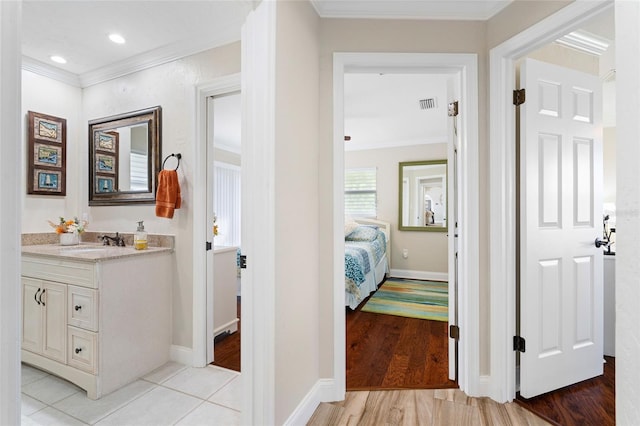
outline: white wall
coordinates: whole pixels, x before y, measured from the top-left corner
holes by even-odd
[[[398,231],[399,187],[399,163],[406,161],[441,160],[447,158],[447,144],[441,143],[382,149],[345,152],[345,168],[372,167],[377,167],[377,184],[378,210],[377,219],[391,222],[391,269],[398,269],[425,272],[447,272],[448,248],[446,233],[434,232]],[[402,249],[407,249],[410,255],[406,260],[402,258]]]
[[[638,25],[640,21],[640,2],[620,1],[615,4],[616,36],[616,55],[617,87],[626,96],[618,96],[617,105],[617,186],[619,195],[617,200],[616,301],[616,423],[623,426],[637,425],[640,418],[640,339],[640,286],[637,281],[640,274],[640,263],[637,258],[640,250],[640,176],[638,165],[640,161],[640,122],[638,118],[640,113],[640,32]]]
[[[87,173],[86,168],[87,156],[81,156],[80,153],[87,142],[87,124],[81,121],[82,95],[81,89],[26,71],[22,71],[22,157],[21,161],[24,166],[24,171],[19,180],[22,195],[22,233],[41,232],[54,232],[46,220],[56,222],[60,216],[71,218],[75,216],[81,217],[82,213],[88,211],[87,203],[80,203],[82,188],[86,188]],[[32,195],[27,194],[28,153],[27,118],[27,110],[67,119],[66,152],[66,196]]]
[[[319,378],[319,334],[320,309],[317,299],[321,283],[319,276],[319,209],[317,190],[321,184],[318,178],[318,140],[319,18],[309,1],[299,2],[277,2],[276,29],[275,186],[276,260],[275,331],[275,424],[282,424],[288,417]],[[330,318],[331,309],[325,311]]]

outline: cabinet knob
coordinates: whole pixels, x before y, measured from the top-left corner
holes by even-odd
[[[75,348],[75,353],[77,354],[81,352],[83,350],[80,348]]]
[[[75,305],[74,309],[76,310],[74,311],[78,311],[82,309],[82,306],[80,305]]]

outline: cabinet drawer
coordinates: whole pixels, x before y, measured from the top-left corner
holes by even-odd
[[[96,278],[97,272],[95,263],[84,262],[65,259],[61,259],[38,257],[22,255],[22,275],[25,276],[91,288],[97,288],[98,282]]]
[[[68,365],[82,370],[92,374],[97,374],[97,334],[70,326],[68,328],[68,352],[67,361]]]
[[[69,325],[93,331],[98,331],[98,298],[99,292],[95,290],[87,288],[68,285],[68,300],[67,307],[68,311],[67,316]]]

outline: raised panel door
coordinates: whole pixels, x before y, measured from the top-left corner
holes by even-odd
[[[40,280],[36,280],[28,278],[22,278],[22,316],[21,339],[21,348],[36,353],[42,353],[42,335],[43,313],[41,308],[41,304],[38,298],[42,289]]]
[[[43,292],[41,299],[43,303],[42,307],[44,319],[43,324],[43,347],[42,351],[44,355],[51,358],[66,364],[66,346],[67,322],[66,318],[67,286],[63,284],[59,284],[42,280]]]

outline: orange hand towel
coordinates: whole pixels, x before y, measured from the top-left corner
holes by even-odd
[[[180,187],[179,185],[177,171],[173,170],[161,170],[158,176],[158,187],[156,197],[156,216],[168,218],[173,218],[174,212],[175,209],[179,209],[181,205]]]

